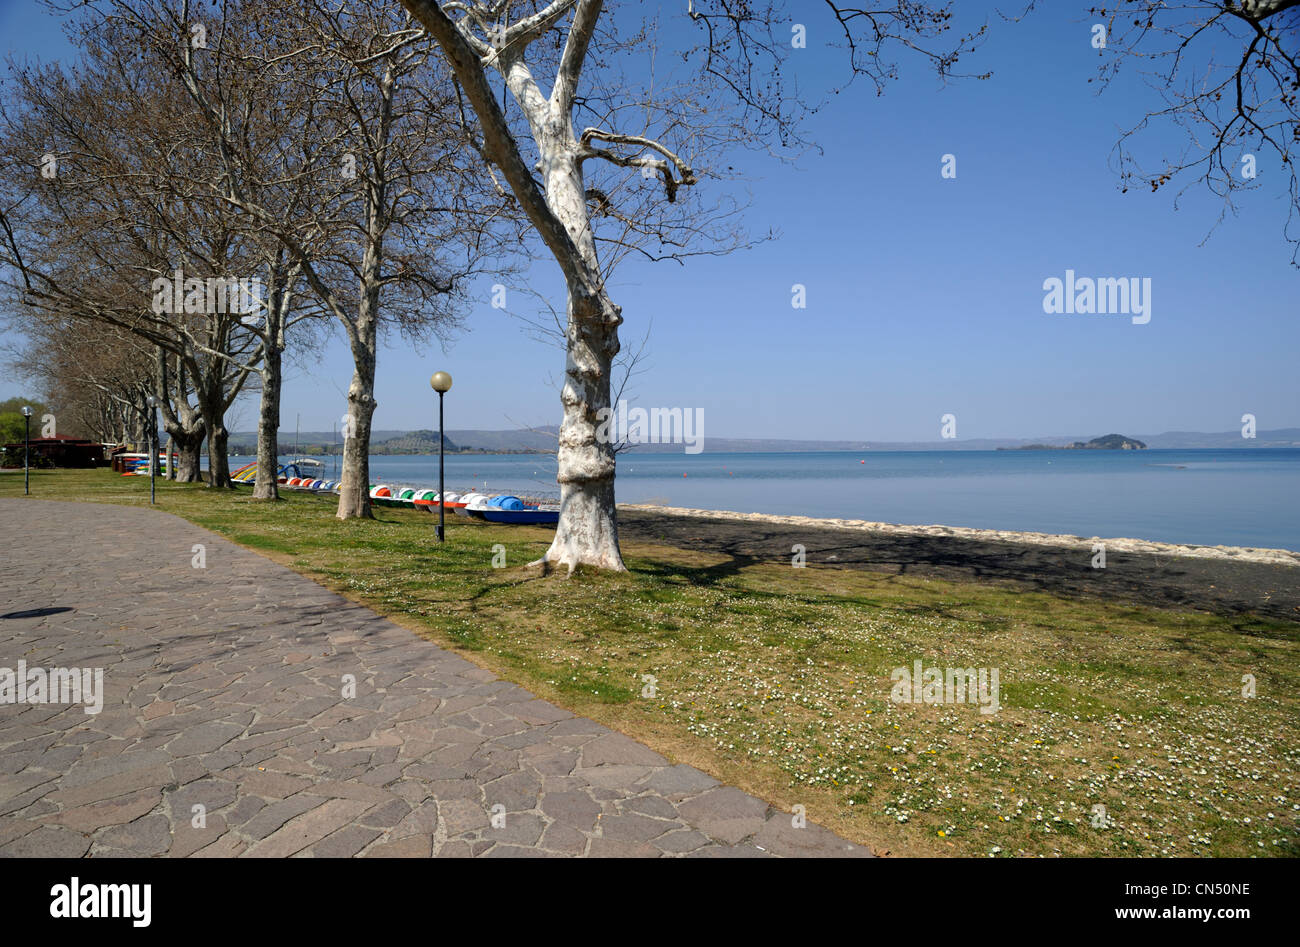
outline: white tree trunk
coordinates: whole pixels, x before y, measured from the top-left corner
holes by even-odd
[[[375,408],[374,389],[377,343],[376,329],[372,316],[379,292],[375,290],[373,294],[363,294],[361,310],[350,342],[354,363],[354,372],[348,393],[348,420],[345,425],[341,484],[337,519],[373,518],[369,494],[369,472],[368,457],[373,413]]]
[[[337,515],[338,519],[361,518],[373,518],[369,494],[368,446],[375,402],[373,396],[373,377],[369,382],[356,369],[348,393],[348,407],[354,436],[345,438],[342,459],[342,477]]]
[[[471,34],[468,23],[456,24],[437,0],[401,0],[438,43],[480,121],[487,155],[501,170],[525,213],[565,274],[568,298],[566,372],[561,397],[564,410],[558,454],[561,511],[554,541],[540,562],[544,567],[589,565],[611,570],[624,570],[618,545],[614,488],[614,445],[597,440],[598,412],[610,404],[610,366],[619,349],[617,330],[622,316],[605,292],[589,220],[579,152],[572,125],[577,79],[603,5],[599,0],[578,0],[550,99],[542,94],[523,58],[529,42],[569,8],[557,2],[519,20],[496,40],[489,54]],[[544,193],[540,191],[486,74],[485,59],[502,73],[512,96],[528,121],[540,158]]]
[[[565,378],[560,395],[564,413],[559,435],[557,480],[561,489],[561,510],[555,538],[540,562],[546,569],[563,565],[571,572],[581,564],[603,569],[625,571],[618,542],[615,496],[615,455],[612,440],[597,438],[599,412],[611,406],[611,365],[619,350],[617,329],[622,315],[601,288],[593,292],[589,281],[570,280],[568,287]],[[581,255],[588,273],[598,272],[595,244],[590,226],[581,167],[576,158],[568,115],[561,115],[539,136],[547,205],[565,227]]]

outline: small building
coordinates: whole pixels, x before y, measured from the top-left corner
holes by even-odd
[[[106,463],[103,444],[94,441],[58,435],[52,437],[34,438],[27,442],[31,461],[34,465],[39,457],[55,467],[82,468],[101,466]],[[3,444],[6,453],[11,457],[23,458],[24,442]]]

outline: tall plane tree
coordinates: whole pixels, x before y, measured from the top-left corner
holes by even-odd
[[[143,55],[129,28],[108,18],[81,21],[73,32],[85,54],[78,66],[11,67],[0,138],[3,238],[0,242],[1,282],[20,295],[27,309],[48,318],[101,323],[132,333],[176,359],[172,372],[166,359],[159,373],[160,395],[175,394],[174,411],[163,410],[170,433],[181,441],[182,473],[197,476],[198,465],[190,450],[206,434],[211,486],[230,485],[224,416],[260,359],[260,341],[225,297],[215,308],[203,288],[191,291],[189,281],[223,281],[235,274],[247,275],[257,259],[255,244],[228,224],[225,213],[202,193],[189,193],[195,179],[201,180],[207,149],[179,83],[159,80],[157,62]],[[187,284],[160,295],[176,305],[158,306],[157,278],[170,283],[179,267]],[[186,409],[192,391],[203,421],[201,434]]]
[[[301,278],[304,287],[343,330],[354,364],[343,422],[344,446],[338,518],[370,517],[368,462],[379,344],[387,331],[417,342],[454,326],[470,280],[493,248],[501,211],[501,195],[483,184],[479,157],[467,148],[452,83],[445,67],[429,60],[430,44],[408,14],[386,0],[352,0],[344,5],[306,0],[290,13],[260,2],[231,4],[217,13],[183,2],[173,10],[164,0],[122,0],[141,30],[162,22],[160,50],[172,49],[172,63],[204,120],[221,176],[215,188],[234,225],[278,242],[277,257],[290,272],[289,289]],[[247,131],[261,113],[257,90],[273,89],[275,135],[260,137]],[[166,39],[205,21],[210,40],[205,50],[194,51]],[[268,362],[278,365],[275,337],[265,336]],[[259,434],[259,477],[269,449]]]
[[[653,258],[679,258],[712,234],[692,232],[688,214],[662,211],[707,177],[721,176],[696,159],[723,158],[729,146],[779,147],[796,141],[805,106],[783,78],[782,66],[798,45],[791,40],[794,21],[816,16],[823,34],[847,48],[847,73],[869,77],[881,89],[895,75],[892,50],[916,52],[946,77],[979,34],[964,36],[944,52],[928,48],[950,30],[950,8],[916,0],[885,0],[868,11],[830,2],[813,8],[767,0],[688,0],[664,30],[650,23],[621,37],[610,4],[597,0],[518,3],[505,0],[401,0],[437,42],[481,128],[483,152],[504,177],[524,213],[563,274],[566,290],[566,357],[558,454],[561,514],[553,542],[540,562],[546,568],[583,565],[622,570],[615,510],[615,443],[597,433],[611,405],[611,368],[618,351],[622,311],[608,293],[594,218],[612,224],[617,234],[631,234],[637,249]],[[653,74],[660,60],[658,36],[689,36],[661,58],[677,64],[679,79],[665,88]],[[652,79],[628,85],[610,63],[640,53],[639,73]],[[603,165],[625,174],[611,186],[591,186],[589,165]],[[652,208],[627,176],[657,183],[662,201]],[[498,75],[522,121],[513,121],[492,85]],[[617,254],[629,247],[617,236],[610,251]]]
[[[334,176],[324,167],[301,173],[319,143],[319,129],[314,127],[310,89],[294,73],[318,71],[329,56],[317,47],[285,49],[285,23],[298,21],[292,13],[263,2],[228,2],[212,9],[184,0],[89,0],[80,13],[81,32],[88,36],[110,33],[127,36],[131,45],[145,52],[160,77],[158,85],[184,91],[176,105],[185,114],[189,165],[182,164],[164,179],[170,194],[207,204],[233,228],[239,229],[261,283],[257,311],[242,319],[244,331],[260,340],[256,369],[261,380],[254,499],[276,499],[283,358],[291,335],[298,347],[317,339],[308,323],[322,313],[303,292],[302,267],[260,221],[232,211],[231,203],[248,194],[277,221],[297,221],[318,209],[332,206]]]

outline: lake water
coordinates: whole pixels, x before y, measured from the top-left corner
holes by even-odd
[[[632,452],[619,455],[617,500],[707,509],[861,519],[906,524],[930,524],[1110,537],[1130,537],[1180,543],[1273,547],[1300,550],[1300,449],[1236,449],[1228,450],[843,452],[654,454]],[[447,489],[558,495],[554,457],[547,455],[449,455],[446,459]],[[375,483],[437,487],[437,455],[372,456],[371,471]],[[324,457],[327,478],[340,459]]]

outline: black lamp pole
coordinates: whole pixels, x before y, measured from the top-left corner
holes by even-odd
[[[445,449],[443,429],[444,418],[443,409],[443,396],[452,387],[452,378],[448,373],[440,371],[431,376],[430,382],[431,387],[438,392],[439,400],[439,477],[438,510],[439,520],[437,530],[437,542],[442,543],[445,538],[445,464],[444,455]]]
[[[155,482],[156,446],[157,434],[157,416],[156,399],[153,395],[147,398],[150,413],[149,426],[149,443],[150,499],[151,505],[156,503]]]
[[[25,495],[29,495],[30,491],[29,486],[29,455],[30,425],[31,409],[25,406],[22,411],[25,422],[24,461],[24,473]]]
[[[445,478],[444,441],[443,432],[444,414],[443,410],[444,392],[438,391],[439,401],[439,520],[437,534],[440,544],[445,538]]]

